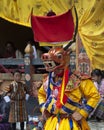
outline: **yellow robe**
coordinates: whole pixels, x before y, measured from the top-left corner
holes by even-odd
[[[56,106],[53,110],[53,106],[54,106],[56,101],[55,99],[51,97],[51,101],[50,99],[48,103],[47,104],[46,93],[46,89],[48,88],[44,88],[44,83],[47,87],[47,81],[45,84],[44,82],[42,86],[39,90],[38,96],[40,107],[41,105],[41,110],[43,113],[44,109],[47,109],[53,115],[49,117],[46,121],[46,123],[44,127],[44,130],[72,130],[70,129],[76,130],[90,130],[90,129],[86,121],[86,119],[91,111],[91,110],[95,109],[94,108],[97,104],[100,98],[100,96],[96,88],[93,83],[90,79],[82,79],[79,86],[68,91],[68,88],[66,92],[65,90],[65,93],[70,101],[72,102],[66,102],[59,111]],[[82,128],[82,129],[80,127],[78,122],[71,118],[63,118],[61,120],[59,116],[58,118],[58,113],[63,114],[67,113],[68,114],[73,114],[70,112],[75,112],[73,111],[78,111],[83,117],[81,121],[80,120],[80,124]],[[79,107],[76,105],[80,104],[82,97],[84,97],[87,101],[84,108]],[[53,86],[51,83],[50,86],[51,90],[53,90]],[[67,89],[68,87],[68,86],[66,87]]]

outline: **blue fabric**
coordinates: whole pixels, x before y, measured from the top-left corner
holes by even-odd
[[[42,103],[38,106],[41,107],[45,104],[43,103]]]
[[[69,122],[71,130],[73,129],[73,122],[71,118],[69,121]]]
[[[69,114],[72,114],[74,112],[72,110],[64,106],[62,106],[62,109]]]
[[[63,80],[60,80],[57,82],[56,83],[54,82],[52,76],[50,79],[50,83],[54,86],[60,86],[62,81]]]
[[[75,102],[68,98],[67,101],[68,103],[74,106],[81,108],[83,106],[79,104],[80,103]]]
[[[8,123],[0,123],[0,130],[11,130],[10,124]]]
[[[86,104],[85,106],[85,110],[88,112],[92,112],[94,109],[94,108]]]
[[[52,108],[50,111],[52,114],[54,112],[55,108],[54,104],[53,103]]]
[[[50,96],[45,104],[45,108],[49,108],[48,107],[52,100],[52,96],[51,98]]]
[[[48,99],[51,93],[50,83],[51,75],[51,71],[49,74],[48,86],[47,93],[47,99]]]

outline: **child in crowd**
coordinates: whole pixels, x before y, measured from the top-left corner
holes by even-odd
[[[4,97],[7,102],[9,101],[9,97],[10,97],[10,110],[9,117],[9,121],[11,124],[12,130],[16,130],[16,122],[20,122],[20,124],[21,130],[24,130],[24,122],[27,121],[27,117],[26,104],[26,100],[28,99],[29,95],[27,94],[28,92],[27,86],[21,82],[21,78],[22,76],[20,71],[16,70],[15,71],[13,74],[14,80],[15,81],[11,82],[11,83],[8,90],[8,94],[11,96],[8,97],[6,96]]]

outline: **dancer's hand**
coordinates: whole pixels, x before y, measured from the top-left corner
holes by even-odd
[[[73,119],[77,120],[75,121],[80,121],[82,118],[83,117],[79,112],[75,111],[72,115]]]
[[[51,113],[47,112],[49,111],[45,109],[43,113],[42,114],[42,115],[45,120],[51,116]]]

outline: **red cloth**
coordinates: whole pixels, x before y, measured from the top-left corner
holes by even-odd
[[[66,103],[68,97],[65,95],[65,91],[67,83],[68,83],[69,77],[69,70],[67,67],[64,72],[62,83],[59,89],[59,91],[56,104],[57,108],[61,108],[62,106],[62,105]],[[62,101],[61,103],[61,99],[62,97]],[[64,84],[63,85],[63,83],[64,83]],[[62,103],[63,101],[63,104]]]
[[[6,52],[3,57],[6,58],[16,58],[16,56],[15,52],[11,53],[10,52]]]
[[[36,16],[32,15],[31,18],[31,23],[34,36],[34,40],[40,42],[62,42],[71,40],[73,36],[74,28],[74,24],[71,10],[68,10],[70,11],[63,13],[65,14],[50,16]]]

